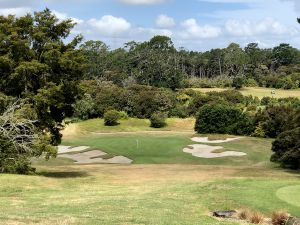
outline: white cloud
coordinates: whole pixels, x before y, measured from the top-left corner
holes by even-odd
[[[298,31],[294,28],[288,27],[283,25],[274,19],[272,18],[266,18],[262,20],[261,21],[255,22],[247,20],[243,21],[235,20],[228,20],[225,25],[225,29],[230,35],[237,36],[245,36],[266,35],[294,35],[298,33]]]
[[[180,33],[180,36],[185,39],[198,39],[211,38],[215,38],[221,35],[221,33],[222,33],[220,28],[215,26],[207,25],[202,26],[198,24],[196,20],[191,18],[182,22],[181,26],[184,28],[184,31]]]
[[[93,29],[98,33],[107,37],[114,37],[119,36],[130,30],[131,26],[131,25],[128,21],[123,18],[119,17],[115,17],[111,15],[106,15],[99,19],[94,19],[94,18],[87,21],[87,25],[91,27]]]
[[[133,5],[152,5],[164,3],[168,0],[119,0],[121,3]]]
[[[27,13],[31,13],[33,11],[29,8],[25,7],[21,7],[17,8],[6,8],[0,9],[0,15],[6,16],[10,15],[14,15],[18,17],[26,15]]]
[[[72,19],[74,22],[78,24],[82,24],[84,22],[83,20],[68,16],[66,13],[62,13],[55,10],[53,10],[52,13],[60,20]]]
[[[163,15],[159,15],[156,20],[156,22],[155,22],[157,27],[162,28],[171,28],[175,26],[175,22],[174,19],[166,15],[162,14]]]
[[[298,0],[282,0],[280,1],[287,2],[291,2],[294,6],[296,10],[296,11],[300,11],[300,1]]]

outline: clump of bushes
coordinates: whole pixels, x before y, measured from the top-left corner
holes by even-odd
[[[160,112],[156,112],[151,115],[150,120],[151,125],[150,126],[154,128],[161,128],[166,126],[167,125],[166,120],[167,117],[165,113]]]
[[[120,119],[120,112],[116,110],[109,110],[104,113],[104,125],[107,126],[115,126],[119,124],[118,122]]]
[[[297,128],[289,131],[288,131],[281,133],[273,143],[272,146],[272,150],[274,153],[271,158],[271,161],[279,163],[284,167],[295,169],[299,169],[300,167],[300,135],[300,127]]]
[[[239,109],[235,107],[228,105],[216,104],[218,105],[206,105],[201,108],[198,114],[196,119],[195,130],[199,133],[209,133],[230,134],[235,134],[239,135],[252,133],[253,127],[249,118]]]

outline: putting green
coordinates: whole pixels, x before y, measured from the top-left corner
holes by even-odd
[[[276,193],[277,197],[282,200],[294,206],[300,207],[300,185],[295,185],[297,186],[289,186],[278,189]]]

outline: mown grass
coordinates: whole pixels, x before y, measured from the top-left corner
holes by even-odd
[[[191,164],[214,165],[251,165],[255,166],[260,165],[272,165],[269,161],[271,153],[271,139],[260,139],[247,137],[232,142],[217,144],[214,145],[225,147],[222,151],[241,151],[247,153],[247,156],[239,157],[230,157],[210,159],[209,160],[195,157],[190,154],[183,152],[183,149],[189,145],[198,143],[191,141],[191,135],[185,134],[174,134],[164,133],[156,134],[151,133],[147,134],[133,134],[99,135],[90,135],[79,137],[72,139],[70,138],[62,142],[64,145],[77,146],[89,146],[93,149],[101,150],[113,156],[122,155],[132,159],[134,164]]]
[[[285,209],[296,216],[300,216],[300,207],[288,204],[277,197],[275,192],[281,187],[300,184],[299,176],[281,171],[276,172],[266,169],[246,167],[210,166],[180,165],[135,165],[127,166],[94,165],[90,166],[63,166],[54,168],[44,167],[39,168],[40,176],[0,175],[0,218],[1,224],[73,224],[134,225],[138,224],[157,225],[187,225],[202,224],[233,225],[238,223],[227,221],[218,221],[210,216],[211,210],[224,209],[233,209],[248,208],[258,210],[270,217],[272,211],[278,209]]]
[[[254,87],[247,87],[240,90],[239,90],[243,95],[247,96],[249,95],[256,96],[261,99],[261,98],[266,97],[283,98],[292,97],[296,97],[300,98],[300,89],[289,90],[279,89],[266,88]],[[195,90],[200,91],[205,93],[207,92],[216,91],[218,92],[226,90],[230,90],[231,89],[221,88],[196,88],[192,90]],[[272,90],[275,90],[275,94],[273,95],[271,94]]]

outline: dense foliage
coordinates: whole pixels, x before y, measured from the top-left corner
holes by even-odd
[[[281,133],[274,142],[272,146],[272,151],[275,152],[272,156],[271,160],[275,162],[279,162],[282,166],[287,167],[294,169],[299,169],[300,167],[300,127],[297,128],[289,131],[288,131]]]
[[[15,142],[5,136],[8,125],[3,124],[5,127],[1,134],[1,143],[0,147],[1,157],[5,157],[1,162],[1,172],[12,172],[25,173],[29,171],[30,158],[34,156],[39,156],[44,152],[43,147],[35,148],[37,142],[43,141],[43,146],[50,144],[56,145],[60,142],[61,136],[59,131],[62,127],[62,122],[66,116],[72,116],[73,112],[72,104],[74,103],[79,93],[78,84],[78,80],[82,78],[85,67],[85,57],[77,47],[82,38],[77,36],[67,44],[66,40],[75,24],[70,20],[66,20],[62,21],[52,14],[48,8],[41,12],[36,12],[32,15],[28,14],[22,17],[8,16],[0,16],[0,93],[0,113],[2,113],[12,104],[12,100],[20,98],[26,103],[27,107],[23,114],[19,115],[19,120],[5,123],[12,124],[16,124],[15,136],[22,135],[27,131],[27,124],[23,130],[19,128],[21,121],[26,120],[25,114],[31,114],[36,116],[35,121],[30,130],[34,136],[28,144],[25,152],[24,145],[16,147],[19,139]],[[4,113],[1,117],[1,119],[8,117]]]
[[[215,104],[211,105],[209,104],[202,107],[196,118],[195,130],[199,133],[210,133],[231,134],[248,135],[253,129],[251,123],[248,119],[246,115],[239,109],[232,106],[225,105],[219,104]]]

